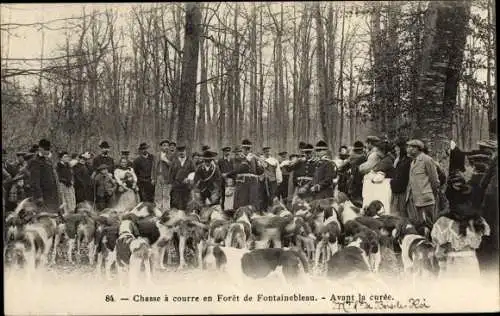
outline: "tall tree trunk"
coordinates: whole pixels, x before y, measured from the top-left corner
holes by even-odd
[[[419,107],[421,119],[418,123],[420,128],[414,131],[414,135],[421,138],[426,142],[434,156],[438,158],[444,157],[451,135],[453,114],[455,107],[458,86],[467,35],[467,29],[470,13],[470,1],[457,1],[453,2],[429,2],[429,12],[436,12],[435,27],[427,29],[425,48],[424,63],[428,63],[421,79],[419,94]]]
[[[190,144],[194,136],[194,127],[196,103],[196,88],[198,61],[200,35],[201,17],[201,11],[198,3],[186,3],[186,18],[183,54],[183,63],[181,81],[180,97],[182,104],[179,110],[179,124],[177,138],[178,143]],[[188,151],[191,152],[191,148],[188,147]]]

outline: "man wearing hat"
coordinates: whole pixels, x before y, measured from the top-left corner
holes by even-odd
[[[237,155],[236,153],[234,170],[227,175],[236,177],[236,183],[233,209],[237,209],[242,206],[252,205],[256,210],[260,210],[262,205],[259,176],[263,174],[264,170],[262,164],[262,160],[258,160],[256,156],[251,152],[252,144],[248,139],[244,139],[241,144],[241,149],[238,149]]]
[[[286,203],[286,201],[288,194],[288,186],[289,176],[290,172],[287,167],[291,162],[291,160],[288,156],[288,152],[287,151],[283,151],[278,153],[278,161],[282,176],[282,180],[277,189],[277,197],[284,203]]]
[[[93,168],[91,169],[95,170],[100,166],[104,164],[108,166],[108,171],[113,174],[115,167],[115,163],[112,157],[109,155],[111,147],[107,141],[102,141],[99,145],[100,150],[101,148],[101,153],[94,158],[93,161]]]
[[[267,146],[263,148],[263,166],[264,170],[263,179],[261,185],[263,200],[263,210],[271,206],[272,206],[274,197],[276,196],[278,187],[283,181],[281,170],[278,160],[271,156],[270,152],[270,148],[271,147]]]
[[[217,164],[221,173],[222,177],[221,186],[221,206],[223,210],[232,209],[232,204],[226,208],[225,203],[226,193],[232,197],[232,193],[234,192],[234,186],[233,179],[227,177],[228,174],[233,171],[234,166],[234,162],[231,156],[231,146],[227,146],[222,148],[222,157],[218,160]],[[226,191],[226,187],[230,187],[227,193]]]
[[[295,163],[291,163],[287,168],[291,171],[290,176],[293,182],[293,187],[289,190],[288,194],[289,200],[294,196],[298,194],[302,196],[303,199],[308,200],[312,199],[311,191],[310,190],[311,188],[316,166],[315,161],[313,158],[313,154],[314,146],[310,144],[304,144],[301,150],[305,157],[298,159]]]
[[[157,204],[162,210],[166,210],[170,209],[170,197],[171,185],[169,179],[170,168],[174,158],[175,158],[174,154],[170,154],[169,147],[170,143],[167,139],[160,142],[160,150],[156,157],[157,157],[156,167],[155,172],[154,178],[155,182],[155,200]]]
[[[97,210],[100,211],[111,206],[111,204],[115,199],[115,195],[117,187],[117,183],[113,176],[109,171],[108,166],[103,164],[96,168],[95,173],[92,178],[93,182],[93,193],[95,197],[95,202]]]
[[[40,207],[45,207],[50,212],[58,212],[59,208],[61,205],[61,201],[59,193],[57,175],[55,171],[54,166],[50,158],[51,142],[45,139],[39,140],[39,148],[38,155],[29,162],[28,167],[30,175],[30,185],[32,196]]]
[[[362,206],[362,198],[363,180],[363,176],[359,170],[359,166],[366,161],[367,158],[364,150],[365,148],[363,142],[359,141],[355,141],[352,148],[347,162],[343,166],[339,168],[339,172],[345,172],[347,175],[347,185],[346,183],[347,190],[347,194],[350,200],[356,205],[360,207]]]
[[[92,186],[91,176],[91,172],[87,165],[87,160],[90,159],[90,154],[87,152],[78,156],[78,160],[77,164],[73,168],[74,182],[75,196],[76,204],[85,201],[94,201]]]
[[[417,227],[423,227],[427,234],[430,231],[437,218],[437,209],[436,204],[440,186],[437,170],[436,166],[431,157],[427,155],[423,152],[425,145],[421,140],[414,139],[407,142],[407,150],[408,156],[412,158],[407,194],[408,215],[411,222]]]
[[[61,196],[62,201],[64,205],[64,209],[65,215],[67,215],[74,212],[76,208],[76,203],[74,185],[74,176],[72,168],[70,164],[71,162],[71,158],[70,154],[66,151],[59,152],[59,161],[56,167],[59,183],[59,189]]]
[[[155,191],[154,186],[153,176],[155,173],[155,159],[153,155],[148,152],[149,146],[145,143],[141,143],[138,149],[139,155],[133,162],[132,166],[137,177],[137,185],[139,189],[139,194],[141,202],[149,202],[154,203],[154,195]]]
[[[315,149],[317,156],[320,159],[317,160],[315,170],[312,182],[311,191],[314,199],[319,199],[332,198],[334,195],[334,191],[335,185],[334,181],[337,177],[337,168],[334,162],[328,156],[328,152],[329,148],[326,142],[321,139],[316,145]]]
[[[341,192],[347,193],[347,184],[348,176],[344,169],[342,172],[340,171],[344,164],[348,163],[349,156],[348,147],[344,145],[342,145],[339,150],[339,154],[338,155],[334,160],[335,163],[338,169],[338,190]]]
[[[172,184],[171,195],[170,199],[171,207],[180,210],[186,210],[188,203],[191,199],[191,192],[192,186],[189,181],[190,174],[195,172],[195,166],[193,161],[187,157],[186,150],[186,146],[181,145],[177,147],[177,157],[173,160],[170,171],[170,181]]]
[[[218,154],[209,150],[205,150],[201,156],[202,164],[196,168],[194,179],[194,185],[201,201],[202,205],[211,206],[216,205],[220,205],[221,195],[221,187],[222,177],[218,166],[214,160],[217,155]]]

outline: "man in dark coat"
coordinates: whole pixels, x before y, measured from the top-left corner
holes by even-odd
[[[202,154],[202,159],[203,161],[201,165],[197,167],[195,174],[194,180],[195,186],[199,194],[200,199],[203,205],[211,206],[220,204],[221,196],[221,185],[222,179],[220,171],[218,165],[214,161],[215,156],[216,158],[217,153],[207,150]]]
[[[262,163],[258,161],[255,155],[251,152],[252,144],[249,140],[246,139],[242,141],[242,148],[237,150],[238,152],[235,158],[235,169],[227,176],[235,176],[236,180],[233,209],[235,210],[243,206],[252,205],[256,210],[260,210],[262,200],[261,196],[259,176],[263,174],[264,170]]]
[[[332,198],[334,195],[334,191],[335,185],[333,181],[337,176],[337,169],[335,163],[328,156],[328,148],[327,143],[321,140],[316,145],[315,150],[317,154],[318,159],[316,163],[311,189],[313,199],[317,200],[320,199]]]
[[[94,201],[92,186],[91,173],[87,166],[86,161],[88,156],[82,154],[79,155],[77,164],[73,167],[74,181],[75,196],[77,204],[84,201]]]
[[[290,172],[287,167],[291,162],[291,159],[287,159],[288,152],[287,154],[286,150],[278,153],[278,160],[280,164],[280,168],[282,175],[282,181],[279,185],[277,191],[277,197],[284,203],[286,203],[286,201],[288,194],[288,188],[289,178]]]
[[[347,194],[350,200],[354,203],[358,205],[362,205],[362,200],[363,176],[359,170],[359,166],[367,160],[366,155],[364,151],[364,144],[360,141],[356,141],[353,145],[353,147],[348,160],[340,170],[342,172],[346,171],[348,175],[347,186]]]
[[[221,206],[223,210],[224,208],[226,193],[226,187],[232,184],[233,179],[228,178],[227,175],[233,170],[234,166],[234,160],[230,157],[231,153],[231,147],[227,146],[222,149],[222,156],[218,161],[218,166],[222,176],[221,187]]]
[[[141,143],[139,147],[140,155],[134,160],[133,164],[133,168],[135,173],[137,177],[137,185],[139,189],[139,195],[142,202],[154,202],[154,191],[155,193],[153,177],[155,173],[155,159],[153,155],[148,152],[149,146],[145,143]]]
[[[314,176],[316,165],[313,155],[314,146],[310,144],[302,144],[301,152],[304,156],[288,166],[288,170],[293,171],[293,175],[290,176],[293,183],[293,188],[291,193],[289,190],[288,194],[293,196],[299,194],[306,200],[310,200],[312,196],[310,189],[311,189],[312,183]]]
[[[170,181],[172,185],[171,194],[171,207],[176,209],[183,210],[187,210],[187,205],[191,199],[191,186],[192,186],[188,177],[190,174],[195,172],[195,166],[193,161],[187,157],[186,152],[186,147],[181,145],[177,147],[177,157],[173,161],[170,172]]]
[[[113,173],[115,168],[115,164],[113,159],[109,154],[111,148],[108,142],[104,141],[100,143],[99,147],[101,150],[101,154],[98,155],[94,158],[93,163],[93,171],[94,171],[100,166],[104,164],[108,167],[108,172]]]
[[[58,210],[61,205],[57,181],[57,176],[52,162],[50,158],[50,153],[51,143],[45,139],[39,141],[39,154],[29,162],[28,169],[30,173],[30,187],[32,191],[32,196],[40,207],[44,207],[50,212],[58,212]]]

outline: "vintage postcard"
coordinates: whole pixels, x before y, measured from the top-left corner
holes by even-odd
[[[500,311],[496,46],[496,3],[492,0],[454,1],[205,2],[0,4],[3,214],[4,242],[4,311],[5,315],[247,314],[496,312]]]

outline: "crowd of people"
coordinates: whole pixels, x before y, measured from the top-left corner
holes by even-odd
[[[491,140],[479,142],[479,149],[466,153],[450,140],[449,167],[446,171],[432,156],[424,142],[417,139],[390,142],[375,136],[368,136],[365,142],[357,141],[351,146],[341,146],[337,156],[333,158],[327,142],[319,141],[314,145],[300,141],[297,153],[279,152],[276,158],[272,156],[270,147],[265,147],[257,154],[251,141],[244,139],[239,146],[221,148],[221,157],[208,146],[202,146],[201,151],[188,156],[186,147],[167,140],[159,142],[159,153],[152,154],[147,143],[139,144],[137,157],[132,160],[129,151],[122,151],[118,161],[111,157],[109,141],[99,143],[100,152],[95,157],[90,151],[75,155],[62,150],[56,157],[52,154],[50,141],[43,139],[27,151],[16,153],[17,161],[7,161],[7,152],[3,150],[3,201],[6,212],[12,212],[20,201],[31,196],[39,206],[51,211],[61,210],[66,214],[74,212],[77,204],[84,201],[93,201],[97,210],[118,206],[124,210],[130,210],[139,202],[153,202],[162,210],[176,209],[188,210],[193,200],[205,206],[220,205],[222,210],[235,210],[242,206],[251,205],[264,213],[277,200],[290,207],[295,197],[308,201],[332,197],[339,192],[344,192],[356,207],[364,208],[380,200],[377,212],[407,218],[419,229],[421,234],[436,242],[448,253],[461,253],[456,260],[465,260],[466,265],[477,259],[486,266],[498,263],[498,247],[497,143]]]

